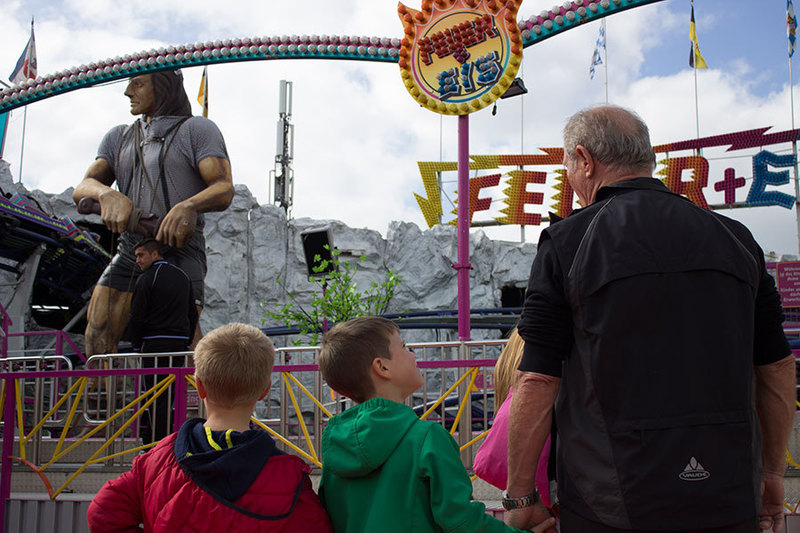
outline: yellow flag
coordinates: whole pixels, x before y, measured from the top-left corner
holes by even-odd
[[[704,69],[708,68],[706,63],[700,52],[699,45],[696,33],[695,20],[693,6],[693,0],[691,6],[690,36],[691,46],[689,60],[689,66],[698,69]]]
[[[203,113],[203,117],[208,117],[208,88],[207,67],[204,67],[203,71],[199,90],[197,98],[198,103],[202,106]]]

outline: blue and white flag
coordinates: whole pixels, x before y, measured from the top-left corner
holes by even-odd
[[[788,43],[788,54],[790,58],[792,57],[796,47],[796,35],[797,21],[792,4],[792,0],[787,0],[787,6],[786,23]]]
[[[12,83],[18,84],[28,79],[36,78],[37,74],[37,64],[33,23],[32,19],[31,26],[31,34],[28,42],[14,69],[9,78]]]
[[[598,65],[603,63],[601,52],[600,53],[601,47],[605,51],[606,46],[605,25],[601,24],[599,31],[599,35],[595,47],[589,72],[590,74],[590,79],[593,79],[595,74],[595,67]]]

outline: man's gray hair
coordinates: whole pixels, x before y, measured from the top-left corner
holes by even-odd
[[[656,163],[655,155],[651,145],[648,127],[640,117],[633,111],[615,105],[601,105],[584,109],[571,116],[563,130],[565,152],[568,158],[573,161],[576,156],[576,147],[581,144],[598,161],[619,172],[639,172],[645,169],[654,170]]]

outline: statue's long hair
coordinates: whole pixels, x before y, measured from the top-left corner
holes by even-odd
[[[168,70],[154,73],[151,76],[156,106],[153,116],[192,116],[191,106],[183,85],[183,77],[180,70]]]

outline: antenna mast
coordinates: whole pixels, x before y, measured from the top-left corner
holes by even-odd
[[[279,119],[277,125],[275,167],[270,173],[273,202],[281,207],[288,213],[293,203],[293,170],[291,165],[293,161],[294,126],[291,122],[292,110],[292,82],[281,79],[279,93]]]

